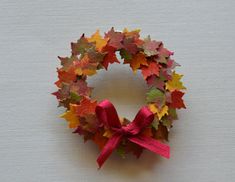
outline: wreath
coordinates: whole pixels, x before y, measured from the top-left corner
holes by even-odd
[[[66,108],[66,112],[61,115],[68,123],[69,128],[74,129],[74,133],[84,136],[84,141],[91,140],[97,145],[101,151],[97,161],[100,168],[114,150],[123,157],[128,153],[133,153],[138,159],[145,148],[166,158],[170,158],[170,148],[166,143],[168,140],[168,133],[172,126],[173,120],[177,119],[176,109],[186,108],[182,98],[184,94],[182,90],[186,89],[181,81],[183,75],[177,74],[174,70],[176,66],[180,66],[170,57],[174,54],[164,47],[163,43],[160,41],[151,40],[150,36],[142,40],[139,34],[140,30],[129,31],[125,28],[122,32],[111,29],[102,37],[98,29],[91,37],[87,37],[83,34],[77,42],[71,42],[71,56],[67,57],[58,57],[61,63],[61,67],[57,68],[58,80],[54,83],[58,87],[58,91],[52,93],[58,99],[59,105]],[[95,74],[101,69],[108,70],[109,64],[116,63],[120,63],[116,56],[117,51],[124,60],[124,64],[129,64],[134,73],[140,70],[148,86],[148,90],[146,94],[146,105],[141,108],[132,122],[127,119],[119,117],[114,106],[110,101],[106,99],[100,102],[91,98],[93,88],[88,86],[86,78]]]

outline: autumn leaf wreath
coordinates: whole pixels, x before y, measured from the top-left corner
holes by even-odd
[[[70,128],[74,129],[74,133],[84,136],[84,141],[91,140],[97,145],[101,151],[97,159],[97,162],[100,168],[114,150],[115,150],[122,156],[128,153],[132,153],[139,158],[144,148],[151,151],[166,158],[170,158],[170,147],[164,142],[168,141],[168,132],[172,126],[173,120],[177,119],[176,109],[186,108],[182,98],[184,94],[181,90],[186,89],[180,81],[183,75],[177,74],[174,70],[176,66],[180,66],[170,57],[174,54],[165,48],[161,41],[151,40],[150,36],[142,40],[139,34],[140,30],[129,31],[125,28],[122,32],[111,29],[102,38],[98,29],[91,37],[87,37],[83,34],[77,42],[71,43],[71,56],[67,57],[58,57],[61,62],[61,67],[57,69],[58,79],[55,83],[59,90],[53,93],[58,100],[59,106],[66,107],[66,112],[60,116],[67,121]],[[115,63],[120,63],[116,56],[118,51],[122,59],[124,59],[124,64],[129,64],[134,73],[140,70],[148,86],[148,90],[146,94],[146,105],[141,108],[132,122],[127,119],[119,117],[113,104],[108,99],[98,102],[91,98],[92,88],[87,85],[87,77],[97,74],[97,70],[104,69],[108,70],[109,64]]]

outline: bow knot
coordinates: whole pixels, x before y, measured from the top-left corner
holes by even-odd
[[[125,138],[134,143],[140,145],[140,146],[149,150],[164,157],[169,158],[170,154],[170,148],[169,146],[158,141],[152,138],[141,135],[141,131],[151,124],[154,118],[153,114],[146,106],[141,108],[137,114],[134,120],[125,126],[122,126],[115,108],[111,102],[107,100],[104,100],[97,105],[96,109],[96,113],[98,120],[108,128],[114,132],[111,138],[107,142],[101,152],[97,160],[100,168],[105,161],[111,154],[113,150],[117,148],[122,139]]]

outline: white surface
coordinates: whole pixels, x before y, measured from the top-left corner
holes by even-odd
[[[94,1],[23,1],[0,0],[0,56],[1,60],[0,73],[0,114],[1,118],[0,129],[0,182],[7,182],[43,182],[93,182],[122,182],[162,181],[171,182],[210,182],[233,181],[235,177],[235,96],[234,50],[235,46],[235,4],[234,0],[220,1],[205,0],[197,1],[159,1],[155,0],[149,1]],[[96,159],[98,152],[97,148],[89,141],[85,146],[80,137],[72,134],[63,120],[57,117],[64,110],[56,108],[57,104],[56,99],[49,94],[57,89],[52,85],[56,78],[57,55],[69,55],[69,43],[76,40],[84,31],[89,35],[99,27],[103,33],[113,26],[121,30],[125,27],[142,29],[142,36],[151,35],[153,39],[163,40],[167,48],[176,52],[174,58],[183,66],[177,70],[185,75],[183,80],[188,89],[185,99],[188,108],[179,112],[179,120],[175,123],[170,135],[170,142],[172,154],[170,160],[163,159],[149,152],[145,152],[139,161],[130,156],[125,160],[120,159],[117,155],[113,155],[107,162],[101,171],[97,170]],[[133,76],[126,65],[112,65],[109,73],[103,71],[89,82],[96,87],[95,94],[100,99],[106,97],[112,100],[116,106],[120,115],[125,115],[131,119],[144,102],[144,85],[141,78]]]

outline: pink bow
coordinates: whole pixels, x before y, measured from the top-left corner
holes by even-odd
[[[127,125],[122,127],[116,110],[112,103],[108,100],[104,100],[97,105],[96,109],[96,113],[98,120],[111,130],[114,132],[111,138],[108,140],[97,159],[97,162],[100,168],[106,160],[111,154],[114,149],[116,149],[120,142],[124,137],[130,141],[143,147],[149,150],[166,158],[170,158],[170,148],[169,146],[158,141],[150,137],[145,136],[141,135],[141,131],[145,128],[151,124],[154,118],[154,114],[145,106],[140,109],[136,116],[134,120]]]

